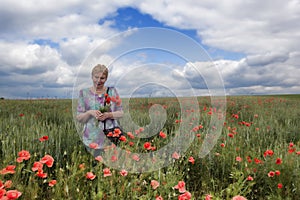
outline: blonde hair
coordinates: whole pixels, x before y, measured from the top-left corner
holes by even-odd
[[[103,73],[103,76],[104,74],[107,78],[108,76],[108,69],[105,65],[99,64],[97,64],[92,70],[92,76],[97,73]]]

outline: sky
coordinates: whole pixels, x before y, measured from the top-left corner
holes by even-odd
[[[300,94],[300,0],[286,0],[247,1],[227,0],[222,1],[208,0],[195,1],[191,0],[126,0],[122,1],[112,0],[65,0],[61,1],[41,0],[18,1],[14,0],[0,0],[0,97],[9,98],[71,98],[82,88],[92,86],[90,73],[93,66],[98,63],[106,64],[110,70],[107,84],[116,87],[122,96],[161,96],[210,95],[220,94],[233,95],[290,94]]]

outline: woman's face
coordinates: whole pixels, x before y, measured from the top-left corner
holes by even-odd
[[[101,72],[100,73],[96,73],[92,75],[92,77],[93,83],[95,88],[103,87],[105,82],[106,82],[107,78],[106,75]]]

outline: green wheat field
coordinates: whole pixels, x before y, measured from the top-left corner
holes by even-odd
[[[160,199],[223,199],[227,200],[239,195],[249,199],[294,200],[300,197],[300,95],[277,95],[273,96],[228,96],[226,102],[226,117],[222,127],[221,135],[213,148],[207,156],[199,158],[198,153],[208,130],[211,117],[218,114],[218,108],[212,108],[209,97],[198,97],[198,102],[185,102],[198,104],[198,110],[188,110],[182,113],[179,104],[175,98],[156,98],[150,99],[136,98],[129,101],[129,114],[133,120],[140,128],[136,130],[128,130],[129,135],[125,134],[126,140],[120,142],[120,147],[127,151],[132,164],[144,161],[133,156],[135,152],[147,153],[156,151],[170,142],[179,131],[182,116],[187,116],[191,113],[196,113],[201,116],[197,124],[185,129],[196,136],[185,153],[177,156],[175,151],[173,156],[169,158],[171,164],[156,171],[139,173],[131,173],[125,170],[117,170],[105,165],[99,157],[95,158],[85,150],[74,123],[72,107],[72,100],[45,99],[35,100],[0,100],[0,199],[19,199],[30,200],[34,199],[59,200],[70,199],[74,200],[127,199],[151,200]],[[146,131],[142,128],[150,123],[149,108],[155,104],[162,105],[167,114],[167,119],[160,133],[149,138],[143,139],[136,137],[139,132]]]

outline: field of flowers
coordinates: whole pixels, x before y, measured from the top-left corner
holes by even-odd
[[[0,100],[0,199],[39,199],[44,200],[79,199],[83,200],[106,199],[154,199],[158,200],[175,199],[264,199],[299,199],[300,192],[300,95],[294,95],[281,96],[245,96],[227,97],[226,118],[222,128],[222,132],[216,144],[209,154],[203,158],[198,158],[198,153],[207,133],[211,116],[218,114],[218,109],[211,106],[209,97],[198,97],[199,110],[186,110],[185,112],[199,113],[201,117],[197,126],[190,127],[190,130],[196,137],[184,155],[173,152],[170,165],[152,172],[130,173],[126,169],[120,170],[114,169],[104,164],[102,157],[94,157],[85,150],[73,121],[72,108],[72,100],[56,100],[52,99],[36,100]],[[141,127],[136,130],[132,130],[125,135],[120,144],[121,148],[126,150],[132,162],[144,162],[134,152],[154,152],[170,142],[174,137],[182,120],[179,105],[175,99],[156,98],[158,99],[130,99],[130,114],[133,121]],[[140,138],[136,137],[150,121],[148,110],[153,104],[160,104],[167,112],[167,119],[162,130],[150,138]],[[112,155],[111,160],[118,159]]]

